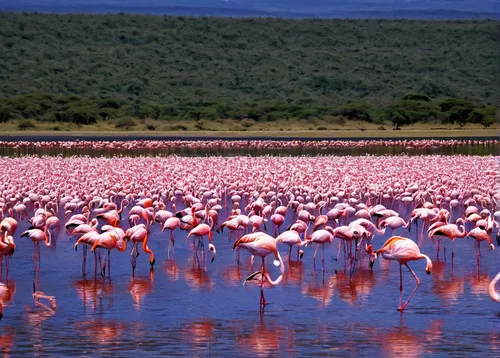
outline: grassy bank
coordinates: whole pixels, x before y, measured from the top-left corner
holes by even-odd
[[[70,125],[63,130],[59,128],[55,130],[49,125],[42,125],[32,129],[20,131],[13,124],[1,126],[0,136],[7,136],[11,135],[31,137],[36,136],[41,138],[63,136],[114,136],[121,137],[125,136],[156,137],[178,137],[182,138],[197,137],[225,137],[229,138],[240,137],[270,137],[338,138],[338,139],[351,137],[362,138],[446,138],[469,137],[493,137],[499,135],[499,128],[487,128],[477,125],[456,126],[435,124],[419,124],[405,127],[400,130],[394,130],[389,127],[370,124],[363,122],[353,122],[349,128],[332,125],[325,127],[314,127],[309,124],[298,121],[278,121],[271,123],[259,124],[243,129],[238,122],[226,120],[225,130],[209,129],[197,129],[189,122],[185,130],[174,129],[162,127],[162,123],[158,123],[157,130],[153,131],[147,129],[139,124],[127,130],[117,130],[109,126],[106,121],[89,126],[76,126]],[[186,126],[186,121],[177,123],[178,126]]]

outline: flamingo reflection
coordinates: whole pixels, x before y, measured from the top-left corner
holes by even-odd
[[[259,323],[255,325],[249,334],[238,334],[236,337],[237,344],[244,347],[245,352],[251,352],[257,356],[271,356],[284,351],[291,352],[294,344],[294,329],[284,329],[273,323],[269,324],[265,323],[263,314],[262,316],[261,314]]]
[[[193,260],[193,264],[191,268],[184,270],[184,278],[189,287],[196,291],[202,288],[207,288],[211,290],[213,285],[213,281],[205,269],[197,265],[193,265],[195,260]]]
[[[15,342],[15,331],[13,327],[3,327],[1,332],[0,335],[0,351],[4,352],[4,357],[8,357],[12,350],[13,346]]]
[[[316,280],[312,283],[305,284],[302,288],[301,292],[304,296],[308,296],[313,298],[319,301],[322,308],[327,307],[331,302],[333,298],[334,293],[334,289],[331,283],[327,280],[325,284],[324,275],[323,273],[323,278],[321,281],[321,283]]]
[[[149,277],[132,277],[128,287],[130,293],[132,297],[134,303],[134,307],[138,310],[140,310],[140,306],[144,297],[150,293],[151,293],[153,289],[154,269],[151,267]]]
[[[440,320],[434,320],[429,328],[428,328],[423,332],[415,332],[404,325],[382,333],[382,335],[378,338],[382,344],[382,348],[389,356],[396,357],[420,357],[425,353],[429,354],[429,346],[440,339],[443,333],[443,322]]]
[[[438,297],[442,299],[444,306],[450,306],[456,304],[461,296],[463,296],[465,289],[465,282],[464,278],[457,274],[446,274],[445,271],[448,267],[444,261],[436,261],[433,266],[433,274],[436,274],[433,278],[433,291]]]
[[[361,300],[365,301],[370,293],[376,285],[378,281],[382,278],[367,271],[360,271],[355,275],[351,275],[343,271],[339,271],[334,275],[329,278],[329,284],[337,289],[339,297],[341,300],[351,305],[355,303],[356,301]]]
[[[303,263],[302,261],[290,261],[289,264],[289,270],[284,272],[283,278],[283,282],[284,286],[287,286],[288,284],[299,285],[302,283],[304,270]]]
[[[81,279],[74,281],[73,285],[77,292],[78,296],[82,299],[84,308],[88,306],[94,310],[96,310],[98,300],[101,305],[102,303],[102,297],[112,297],[113,289],[113,285],[111,281],[107,280],[96,280]]]
[[[105,320],[101,318],[96,319],[91,319],[84,321],[79,322],[74,325],[79,334],[87,337],[91,339],[94,343],[99,344],[105,344],[114,343],[118,341],[127,327],[125,323],[118,321],[109,320]]]
[[[186,325],[182,330],[182,340],[190,343],[194,345],[197,345],[209,343],[212,339],[214,335],[214,330],[216,326],[215,322],[209,318],[202,318]]]
[[[169,258],[163,262],[162,268],[167,274],[167,275],[171,281],[175,281],[179,280],[180,276],[180,269],[178,265],[173,258]]]

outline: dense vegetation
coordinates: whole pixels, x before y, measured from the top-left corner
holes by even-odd
[[[102,119],[130,117],[162,119],[207,119],[224,118],[266,120],[289,118],[326,118],[338,116],[377,122],[392,121],[395,126],[430,120],[465,123],[473,122],[491,125],[494,121],[496,54],[498,22],[484,21],[302,20],[202,18],[132,15],[61,15],[0,13],[0,121],[22,118],[87,124]]]

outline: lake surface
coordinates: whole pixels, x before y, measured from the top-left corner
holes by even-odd
[[[250,267],[250,255],[243,249],[239,266],[228,231],[213,234],[217,253],[214,263],[210,261],[210,252],[196,260],[192,241],[186,242],[186,232],[175,230],[175,255],[167,256],[168,234],[160,232],[158,224],[153,225],[149,245],[156,255],[154,270],[150,270],[147,255],[140,251],[135,275],[132,275],[129,251],[120,253],[113,250],[111,254],[111,280],[93,272],[94,258],[89,251],[86,275],[82,274],[82,246],[75,252],[74,241],[62,232],[55,248],[41,247],[41,273],[34,277],[32,241],[19,235],[30,226],[25,219],[15,234],[16,250],[10,261],[9,280],[1,279],[11,290],[0,323],[0,350],[7,356],[124,356],[141,355],[266,357],[273,355],[406,357],[462,355],[500,357],[500,305],[488,298],[488,284],[500,269],[500,246],[492,252],[483,243],[480,266],[476,265],[475,248],[473,239],[457,239],[455,243],[455,259],[452,266],[450,258],[451,244],[444,238],[441,243],[448,247],[447,260],[436,260],[436,246],[425,236],[417,236],[417,230],[399,229],[393,233],[412,238],[433,261],[432,275],[425,275],[425,261],[409,263],[421,280],[421,286],[404,312],[397,312],[399,300],[399,264],[379,258],[371,272],[368,267],[368,257],[363,255],[360,267],[350,276],[342,255],[337,262],[338,239],[325,249],[326,273],[321,272],[321,249],[317,258],[318,272],[314,271],[312,258],[315,248],[305,248],[304,260],[296,262],[294,248],[292,262],[288,264],[288,246],[278,246],[286,266],[283,281],[273,289],[265,289],[265,297],[271,303],[261,312],[259,304],[260,288],[251,282],[242,286],[244,278],[260,268],[260,258]],[[156,155],[160,153],[127,151],[107,152],[103,149],[69,148],[67,153],[38,147],[35,155]],[[464,147],[420,148],[450,155],[455,151],[494,153],[497,147],[470,144]],[[32,298],[33,288],[57,299],[56,311],[35,305]],[[416,285],[413,276],[403,269],[404,301]],[[234,155],[242,152],[194,152],[188,148],[184,155]],[[297,148],[275,153],[267,151],[250,153],[246,154],[263,155],[295,155]],[[376,250],[391,236],[388,231],[384,236],[376,235],[373,244]],[[19,156],[28,152],[10,152],[21,148],[2,147],[2,155]],[[386,148],[378,146],[349,153],[391,154],[372,152]],[[279,269],[271,265],[268,257],[267,265],[274,280],[279,274]],[[230,214],[225,207],[219,215],[219,224]],[[292,213],[288,212],[284,227],[293,222]],[[410,215],[407,211],[399,213],[405,220]],[[182,202],[179,198],[177,210],[183,209]],[[268,223],[268,232],[272,234],[274,227]],[[127,220],[123,220],[123,229],[128,227]]]
[[[150,271],[147,256],[142,253],[137,259],[137,270],[133,278],[128,253],[111,252],[111,280],[93,276],[93,257],[89,253],[86,276],[82,276],[81,265],[82,249],[74,250],[74,242],[62,234],[55,249],[41,247],[41,274],[35,282],[37,289],[57,298],[57,308],[55,312],[35,306],[31,296],[33,289],[32,241],[18,236],[29,224],[24,221],[15,236],[17,248],[11,260],[9,282],[12,297],[4,309],[4,316],[0,324],[0,349],[13,356],[93,356],[97,355],[118,356],[146,355],[213,356],[325,355],[346,356],[445,356],[455,351],[465,355],[500,356],[500,305],[489,298],[486,287],[499,269],[499,248],[492,252],[483,247],[480,268],[476,267],[475,251],[472,240],[457,239],[455,245],[456,256],[452,267],[448,250],[448,261],[435,261],[435,246],[426,237],[417,239],[415,228],[410,235],[406,229],[400,229],[395,233],[407,236],[412,235],[434,262],[432,275],[425,275],[425,261],[409,263],[421,280],[421,286],[403,314],[397,311],[399,295],[399,268],[396,262],[377,260],[372,273],[368,268],[367,256],[363,258],[361,268],[350,277],[344,270],[343,258],[336,262],[337,240],[326,251],[326,273],[314,272],[312,260],[313,249],[306,248],[303,261],[288,264],[288,246],[279,247],[287,268],[283,282],[275,288],[264,290],[269,303],[262,314],[259,308],[259,287],[250,284],[241,286],[245,277],[259,268],[260,259],[250,268],[248,253],[243,250],[239,268],[227,232],[213,235],[217,249],[216,259],[212,264],[208,253],[205,261],[195,262],[192,244],[185,241],[186,233],[176,231],[175,255],[168,260],[166,250],[168,234],[159,232],[158,225],[153,226],[149,247],[156,253],[155,271]],[[410,272],[404,270],[404,300],[416,284]],[[375,237],[373,246],[380,247],[389,234]],[[276,278],[280,271],[273,266],[271,276]]]

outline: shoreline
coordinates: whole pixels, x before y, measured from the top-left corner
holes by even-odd
[[[420,140],[424,139],[447,140],[492,140],[499,139],[499,130],[491,129],[482,129],[412,130],[367,130],[363,131],[357,130],[345,130],[323,131],[319,130],[299,131],[160,131],[131,131],[127,132],[119,131],[63,131],[22,131],[0,132],[0,141],[63,141],[84,140],[97,141],[101,140],[110,141],[155,140],[274,140],[351,140],[355,141],[364,140]]]

